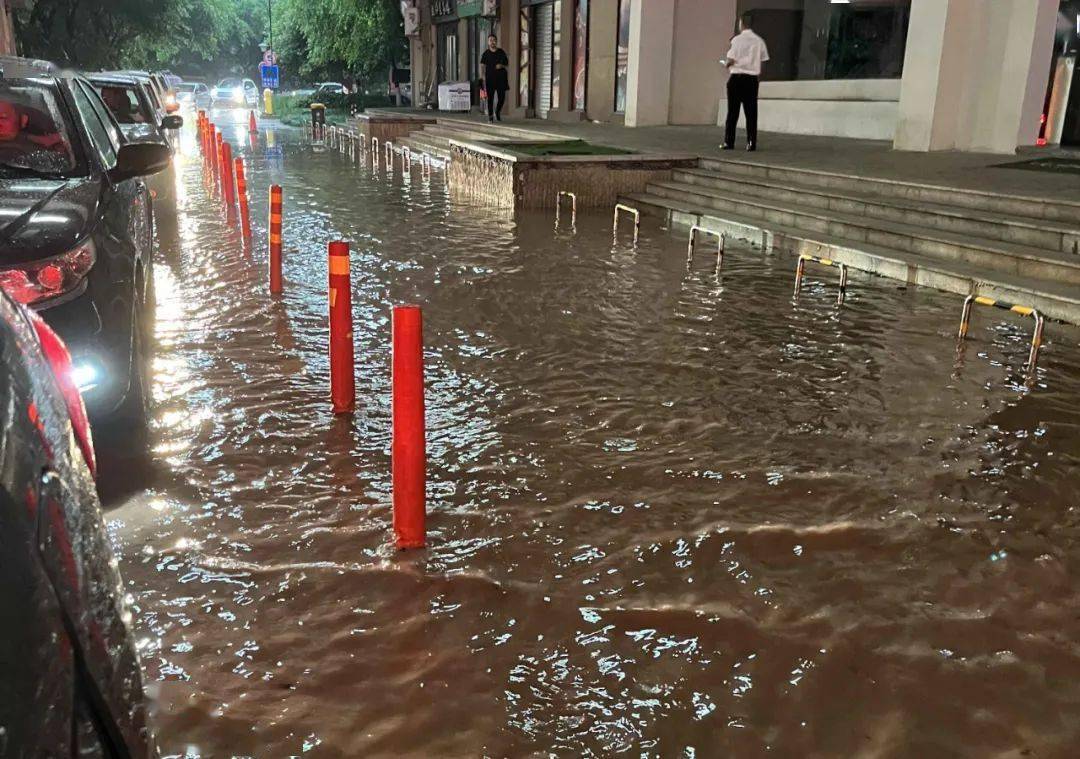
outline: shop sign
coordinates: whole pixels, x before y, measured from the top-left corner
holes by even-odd
[[[457,4],[457,12],[459,18],[463,18],[481,15],[483,11],[484,0],[460,0]]]
[[[457,19],[457,3],[453,0],[431,0],[431,12],[434,22]]]

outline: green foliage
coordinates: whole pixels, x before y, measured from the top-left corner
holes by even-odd
[[[386,81],[390,66],[407,60],[408,52],[398,0],[279,0],[283,32],[277,45],[284,65],[307,80],[340,78],[347,83],[355,82],[363,87]]]
[[[260,46],[269,40],[268,0],[27,0],[16,13],[16,31],[23,54],[87,70],[114,68],[167,68],[179,73],[201,75],[211,79],[229,75],[256,76],[261,57]],[[274,39],[285,82],[336,80],[368,87],[385,82],[389,67],[408,59],[398,0],[272,0]]]

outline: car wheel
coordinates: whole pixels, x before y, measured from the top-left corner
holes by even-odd
[[[127,393],[117,409],[109,418],[103,431],[106,446],[122,452],[127,456],[139,457],[147,453],[149,440],[150,398],[150,365],[149,352],[145,349],[148,344],[144,309],[136,307],[131,326],[131,351]]]

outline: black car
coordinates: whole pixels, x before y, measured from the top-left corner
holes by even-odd
[[[147,365],[145,358],[152,315],[153,220],[151,195],[142,178],[167,167],[171,153],[159,143],[126,139],[93,86],[82,77],[23,59],[0,58],[0,285],[18,301],[36,308],[72,349],[79,383],[94,421],[110,418],[115,428],[137,435],[146,427]]]
[[[0,497],[0,543],[4,578],[0,588],[0,754],[5,757],[149,757],[157,755],[149,730],[140,670],[122,583],[108,538],[92,474],[94,463],[93,442],[80,395],[70,376],[70,359],[62,342],[41,319],[0,292]]]
[[[118,74],[89,74],[88,79],[98,92],[118,123],[125,139],[145,142],[158,142],[175,154],[179,139],[178,131],[183,127],[183,118],[175,114],[163,114],[154,108],[147,85],[130,76]],[[157,209],[168,214],[176,214],[176,173],[172,164],[165,170],[146,178]]]

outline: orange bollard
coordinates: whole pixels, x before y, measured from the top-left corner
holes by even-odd
[[[270,188],[269,205],[269,285],[271,294],[280,294],[282,290],[282,217],[283,209],[282,188],[273,184]]]
[[[223,203],[225,207],[227,220],[231,222],[236,219],[236,191],[233,172],[234,164],[232,157],[231,143],[225,142],[222,146],[223,190]]]
[[[335,241],[329,244],[329,302],[331,397],[334,414],[351,414],[355,409],[355,394],[353,332],[351,301],[351,290],[348,242]]]
[[[254,111],[249,112],[249,133],[254,134],[258,132],[258,127]]]
[[[205,147],[204,156],[211,171],[213,174],[213,169],[214,157],[212,147],[216,142],[216,125],[209,123],[206,138],[207,143]]]
[[[396,544],[399,549],[422,548],[426,545],[426,453],[422,329],[422,313],[419,305],[394,306],[392,322],[392,482],[393,522]]]
[[[246,247],[250,244],[252,235],[251,233],[249,209],[247,191],[246,177],[243,160],[242,158],[236,157],[235,162],[236,192],[239,206],[242,238]]]
[[[216,184],[218,191],[223,191],[224,187],[223,183],[224,179],[224,168],[222,160],[223,152],[223,137],[221,132],[217,131],[215,137],[215,144],[212,150],[214,157],[215,166],[214,167]]]

